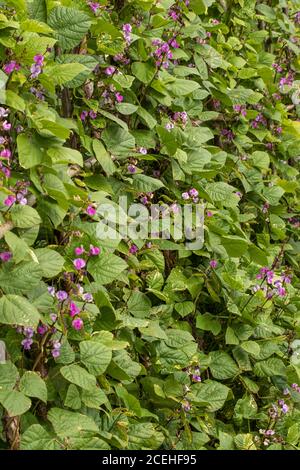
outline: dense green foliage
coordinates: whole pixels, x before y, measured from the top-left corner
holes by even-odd
[[[0,338],[6,348],[6,361],[0,362],[0,385],[1,447],[16,449],[294,449],[300,446],[300,353],[299,238],[300,72],[300,1],[279,0],[123,0],[91,2],[83,0],[8,0],[0,2],[0,289]],[[100,217],[97,209],[104,202],[117,205],[122,195],[131,203],[142,201],[146,208],[157,202],[173,208],[191,201],[205,203],[203,248],[188,249],[184,240],[99,239],[97,229]]]

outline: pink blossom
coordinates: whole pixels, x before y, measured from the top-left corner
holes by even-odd
[[[8,123],[6,120],[2,123],[3,129],[7,131],[11,129],[11,123]]]
[[[16,201],[16,197],[12,195],[9,195],[4,201],[4,205],[9,206],[13,205]]]
[[[99,255],[101,250],[100,248],[96,246],[90,245],[90,248],[89,253],[91,256],[95,256]]]
[[[190,197],[189,193],[188,192],[184,192],[183,194],[182,192],[182,197],[184,200],[188,200]]]
[[[70,305],[70,316],[73,317],[79,314],[80,312],[80,308],[73,302],[71,302]]]
[[[114,66],[110,66],[105,69],[105,74],[109,76],[113,75],[115,73],[116,69]]]
[[[132,244],[129,250],[130,253],[132,254],[136,254],[138,251],[138,247],[134,244]]]
[[[36,64],[40,66],[42,66],[43,65],[44,57],[42,54],[38,54],[36,55],[35,55],[33,59]]]
[[[12,253],[7,251],[5,251],[0,253],[0,259],[4,262],[8,262],[12,257]]]
[[[18,71],[20,69],[20,65],[15,61],[12,61],[7,64],[4,65],[3,69],[6,74],[11,74],[14,70]]]
[[[124,99],[123,95],[122,95],[118,92],[116,92],[115,95],[116,101],[119,103],[121,103]]]
[[[216,268],[218,263],[217,260],[212,259],[209,264],[210,264],[210,267],[214,269],[215,268]]]
[[[73,320],[72,323],[73,328],[78,331],[82,329],[83,325],[83,323],[82,319],[78,318],[77,318]]]
[[[11,156],[11,151],[8,149],[4,149],[0,152],[0,156],[3,158],[7,158],[8,160]]]
[[[86,213],[90,216],[94,216],[96,214],[96,210],[95,207],[94,207],[91,205],[89,205],[86,210]]]
[[[88,114],[89,113],[85,110],[81,112],[80,117],[81,121],[83,121],[87,118]]]
[[[80,270],[86,266],[86,263],[84,259],[81,258],[77,258],[73,260],[73,264],[76,269],[79,270]]]
[[[81,245],[80,247],[76,247],[74,250],[75,254],[78,256],[82,255],[84,252],[85,251],[83,246]]]
[[[100,7],[100,4],[96,2],[91,2],[90,1],[89,6],[93,12],[93,13],[97,13],[97,11]]]

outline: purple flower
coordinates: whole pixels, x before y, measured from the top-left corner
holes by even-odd
[[[45,325],[41,324],[43,325],[38,326],[37,331],[38,334],[43,335],[47,332],[48,328],[48,327],[49,326]]]
[[[123,35],[125,40],[129,45],[131,41],[131,37],[132,27],[131,25],[127,23],[128,24],[124,24],[122,28],[123,32]]]
[[[54,323],[57,321],[57,315],[55,313],[51,313],[50,316],[51,321]]]
[[[38,77],[42,71],[42,67],[41,66],[37,64],[33,64],[30,69],[31,74],[30,78],[33,79]]]
[[[175,127],[173,123],[170,122],[165,125],[165,129],[169,132]]]
[[[89,205],[86,210],[86,213],[90,216],[94,216],[96,214],[96,210],[95,207],[94,207],[91,205]]]
[[[91,256],[95,256],[99,255],[101,250],[100,248],[96,246],[90,245],[90,248],[89,253]]]
[[[48,293],[52,296],[54,297],[55,295],[55,288],[52,286],[48,286]]]
[[[56,298],[60,301],[62,302],[68,298],[68,295],[66,291],[60,290],[56,293]]]
[[[216,259],[215,261],[214,259],[209,262],[211,263],[209,263],[211,268],[215,269],[216,268],[218,263]]]
[[[9,113],[8,110],[2,107],[0,107],[0,118],[7,117]],[[1,143],[3,143],[2,141]]]
[[[60,350],[58,349],[54,349],[51,351],[51,355],[52,353],[53,358],[58,358],[60,355]]]
[[[86,263],[84,259],[81,258],[77,258],[73,260],[73,264],[76,269],[79,270],[80,270],[86,266]]]
[[[0,157],[9,159],[11,156],[11,151],[8,149],[3,149],[0,153]]]
[[[286,414],[289,410],[289,408],[287,404],[283,404],[281,409],[284,414]]]
[[[139,153],[140,153],[144,155],[148,154],[147,153],[147,149],[143,147],[141,147],[138,149]]]
[[[129,250],[130,253],[132,254],[136,254],[138,251],[138,247],[134,244],[132,244]]]
[[[196,197],[198,196],[198,191],[194,188],[193,188],[189,190],[189,194],[190,196],[195,198]]]
[[[89,112],[90,119],[91,118],[92,119],[96,119],[97,115],[97,112],[96,112],[92,110]]]
[[[94,13],[96,14],[98,9],[100,8],[100,4],[96,2],[91,2],[90,1],[89,6],[93,12]]]
[[[135,165],[129,164],[127,167],[128,172],[132,174],[136,173],[137,169],[137,167]]]
[[[73,317],[79,314],[80,312],[80,308],[73,302],[71,302],[70,305],[70,316]]]
[[[140,198],[140,200],[143,205],[147,205],[148,203],[149,202],[147,197],[145,196],[144,196]]]
[[[80,115],[80,117],[81,121],[85,121],[85,119],[86,119],[88,115],[88,111],[84,110],[83,110]]]
[[[278,287],[277,292],[280,297],[284,297],[286,294],[286,290],[285,288],[281,286],[282,287]]]
[[[91,302],[93,301],[93,297],[91,293],[84,293],[82,296],[83,300],[86,302]]]
[[[11,129],[11,123],[8,123],[6,119],[2,124],[3,128],[3,130],[8,131]]]
[[[78,318],[77,318],[72,321],[72,325],[75,330],[81,330],[83,326],[83,322],[82,319]]]
[[[191,404],[186,400],[182,403],[182,407],[185,412],[187,412],[191,410]]]
[[[188,192],[184,192],[183,194],[182,192],[182,197],[184,200],[188,200],[190,197],[189,193]]]
[[[116,69],[114,66],[110,66],[105,69],[105,74],[109,76],[111,76],[115,73]]]
[[[80,247],[76,247],[74,250],[75,254],[78,256],[82,255],[85,251],[84,247],[81,245]]]
[[[124,99],[123,95],[122,95],[118,92],[116,92],[115,95],[116,101],[119,103],[121,103]]]
[[[22,345],[25,350],[30,350],[33,342],[33,340],[29,338],[22,340],[21,345],[22,343]]]
[[[15,203],[16,201],[16,197],[12,195],[9,195],[4,201],[4,205],[5,205],[9,207]]]
[[[192,376],[192,380],[196,382],[201,382],[201,376],[196,374],[193,374]]]
[[[36,64],[40,66],[42,66],[43,65],[44,57],[42,54],[38,54],[36,55],[35,55],[33,59]]]
[[[9,178],[11,174],[11,172],[9,168],[5,167],[4,166],[1,170],[3,174],[4,174],[6,178]]]
[[[12,253],[8,251],[5,251],[0,253],[0,259],[4,262],[8,262],[12,257]]]
[[[15,61],[12,61],[7,64],[4,65],[3,69],[6,74],[11,74],[14,70],[18,71],[20,69],[20,65]]]

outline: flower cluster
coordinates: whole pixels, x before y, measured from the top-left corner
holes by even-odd
[[[31,66],[30,71],[31,73],[30,78],[33,79],[37,78],[42,72],[42,68],[44,64],[44,57],[42,54],[38,54],[34,56],[33,61],[34,59],[34,64]]]
[[[259,275],[257,274],[256,278],[263,281],[261,285],[257,284],[252,289],[254,293],[260,290],[264,291],[267,299],[271,299],[274,295],[278,295],[280,297],[285,297],[287,294],[286,285],[291,283],[291,275],[283,273],[279,276],[275,275],[274,271],[270,268],[264,267],[260,269]],[[267,285],[262,285],[265,281]]]
[[[10,75],[13,71],[16,71],[20,70],[21,66],[14,60],[4,65],[3,69],[6,74]]]
[[[28,187],[30,186],[30,182],[22,181],[17,181],[14,187],[12,187],[8,188],[12,191],[12,194],[6,197],[4,201],[4,205],[10,207],[15,204],[26,205],[28,202],[27,197],[26,197],[28,193]]]
[[[187,192],[182,193],[182,199],[187,201],[188,200],[192,199],[193,202],[196,203],[199,201],[198,196],[199,193],[198,192],[195,188],[192,188]]]
[[[84,254],[88,256],[97,256],[100,254],[101,250],[100,248],[92,245],[91,244],[88,252],[86,252],[86,251],[82,245],[78,247],[76,247],[74,251],[76,256],[80,256]],[[86,260],[82,258],[76,258],[73,260],[73,264],[76,270],[80,271],[81,270],[86,266]]]

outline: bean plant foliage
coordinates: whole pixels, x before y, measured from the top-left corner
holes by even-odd
[[[247,450],[300,448],[300,350],[299,241],[300,69],[300,1],[279,0],[114,0],[8,0],[0,2],[0,266],[0,340],[5,352],[0,365],[0,400],[1,432],[0,447],[25,450],[92,449],[226,449]],[[188,249],[184,239],[99,239],[97,228],[100,218],[98,206],[106,202],[117,206],[121,195],[148,208],[158,202],[175,214],[177,205],[204,203],[204,242],[202,248]]]

